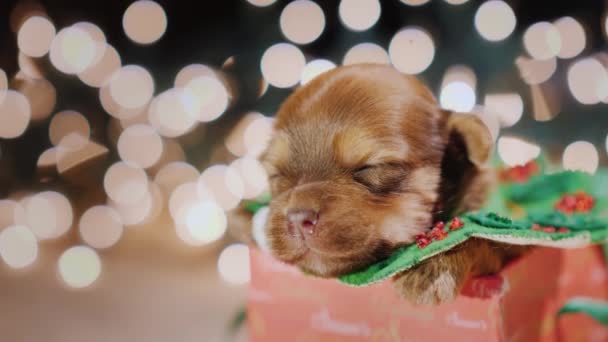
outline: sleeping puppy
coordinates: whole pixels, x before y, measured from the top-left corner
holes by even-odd
[[[484,124],[473,115],[441,110],[431,92],[414,77],[405,75],[388,66],[370,64],[340,67],[325,73],[294,92],[280,107],[275,119],[275,133],[261,159],[268,173],[272,198],[266,229],[266,236],[271,254],[284,262],[296,265],[305,271],[321,277],[334,277],[360,269],[388,256],[399,247],[413,243],[416,235],[429,229],[435,221],[444,220],[455,214],[479,208],[491,187],[493,174],[487,164],[490,158],[493,141]],[[398,292],[411,302],[432,304],[451,300],[458,294],[465,281],[471,276],[497,272],[507,260],[517,255],[519,251],[482,240],[471,240],[453,250],[432,258],[416,267],[395,276],[393,280]]]

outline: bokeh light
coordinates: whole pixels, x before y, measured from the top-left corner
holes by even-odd
[[[345,26],[351,30],[356,31],[363,31],[372,27],[379,20],[381,13],[381,6],[379,0],[341,0],[339,6],[339,15],[340,19]]]
[[[324,59],[316,59],[307,63],[302,70],[301,77],[301,84],[303,85],[307,83],[319,75],[336,67],[335,63],[331,61]]]
[[[79,79],[86,84],[93,87],[100,87],[106,84],[110,78],[111,75],[121,67],[121,59],[118,53],[114,47],[106,44],[102,55],[98,61],[82,72],[78,74]]]
[[[41,121],[49,117],[55,106],[57,101],[57,93],[55,87],[47,80],[42,78],[38,79],[24,78],[26,79],[16,78],[15,88],[25,96],[26,96],[30,105],[31,117],[31,121]]]
[[[25,209],[22,204],[14,200],[10,199],[0,199],[0,230],[11,225],[19,223],[25,223]]]
[[[537,60],[521,56],[516,59],[516,64],[519,70],[520,75],[525,83],[532,85],[540,84],[550,79],[557,69],[557,62],[556,58],[551,58],[543,60]]]
[[[122,223],[126,226],[142,225],[149,217],[152,213],[153,207],[153,197],[151,191],[151,187],[149,187],[141,199],[133,203],[122,203],[109,199],[107,204],[117,212]]]
[[[280,18],[280,25],[281,31],[286,38],[297,44],[307,44],[316,40],[322,33],[325,27],[325,17],[323,11],[319,5],[312,1],[308,0],[296,0],[288,4],[281,13]]]
[[[120,136],[118,142],[117,147],[120,158],[124,161],[137,165],[142,168],[147,168],[155,164],[161,157],[163,150],[163,141],[154,128],[145,124],[135,124],[125,129]]]
[[[185,224],[188,230],[190,237],[198,244],[207,244],[219,240],[225,233],[227,225],[227,220],[223,210],[214,201],[201,201],[191,206],[187,211]]]
[[[166,197],[168,198],[178,186],[187,183],[196,182],[200,176],[198,170],[193,166],[185,162],[177,161],[176,162],[172,162],[165,165],[156,173],[154,181],[160,188]]]
[[[247,284],[250,280],[249,251],[247,246],[243,244],[233,244],[226,247],[221,253],[218,259],[218,271],[223,280],[232,284]]]
[[[216,202],[225,210],[230,210],[236,207],[243,197],[244,187],[243,182],[238,172],[233,168],[223,165],[213,165],[202,172],[198,182],[197,188],[199,196],[200,197],[207,193],[211,193]]]
[[[558,53],[558,57],[566,59],[575,57],[583,51],[586,45],[586,37],[584,28],[577,20],[571,17],[562,17],[554,22],[554,26],[558,31],[560,35],[561,43],[560,49]]]
[[[247,0],[247,2],[255,6],[260,7],[264,7],[269,6],[275,3],[277,1],[275,0]]]
[[[536,59],[543,60],[557,56],[561,49],[561,39],[559,30],[552,24],[548,22],[539,22],[530,26],[525,32],[523,38],[525,48],[529,55]]]
[[[183,102],[186,108],[186,112],[193,116],[197,120],[203,122],[213,121],[223,114],[229,104],[229,97],[228,92],[224,84],[214,77],[208,76],[199,76],[189,81],[182,93]]]
[[[19,68],[19,72],[15,75],[15,79],[39,79],[44,78],[44,74],[41,65],[40,61],[32,57],[28,56],[21,52],[19,52],[18,55],[17,60]]]
[[[481,36],[486,40],[495,42],[506,39],[515,29],[517,21],[516,17],[512,9],[506,2],[499,0],[491,0],[483,3],[478,9],[474,19],[475,27]]]
[[[205,76],[210,77],[217,78],[216,72],[210,67],[206,65],[200,64],[191,64],[182,68],[177,74],[175,78],[174,85],[177,88],[183,88],[187,86],[189,82],[199,77]]]
[[[465,3],[470,0],[444,0],[448,3],[452,5],[460,5]]]
[[[141,0],[133,3],[127,8],[123,16],[122,25],[127,37],[133,41],[140,44],[150,44],[155,42],[161,38],[165,32],[167,27],[167,18],[164,9],[156,2],[148,0]]]
[[[49,137],[52,144],[58,146],[64,138],[71,134],[76,134],[82,138],[81,140],[87,141],[89,139],[91,130],[88,120],[79,112],[71,110],[65,110],[54,115],[50,122],[49,129]],[[72,146],[74,149],[80,146]]]
[[[520,138],[505,136],[503,136],[498,139],[497,148],[498,153],[501,159],[506,165],[511,166],[523,165],[539,156],[541,152],[541,148],[537,145],[528,142]]]
[[[261,60],[261,68],[262,74],[268,83],[279,88],[288,88],[297,84],[300,79],[301,71],[304,67],[306,63],[305,57],[299,48],[291,44],[285,43],[278,43],[268,48],[264,53]]]
[[[0,231],[0,256],[5,263],[11,268],[18,269],[26,267],[34,263],[38,255],[38,243],[34,235],[26,226],[20,225],[12,225]]]
[[[593,58],[585,58],[575,62],[568,68],[567,79],[569,89],[574,98],[579,102],[586,105],[596,104],[608,97],[608,72],[604,66],[597,60]]]
[[[103,205],[98,205],[90,208],[85,211],[80,218],[79,227],[80,236],[84,242],[93,247],[99,249],[109,248],[117,243],[122,235],[123,231],[123,225],[120,216],[113,208]]]
[[[419,74],[428,68],[434,59],[435,47],[432,39],[429,34],[420,28],[412,27],[408,27],[397,32],[393,37],[390,42],[388,51],[392,64],[400,71],[407,74]]]
[[[246,156],[235,160],[230,165],[230,167],[237,171],[243,183],[243,198],[248,199],[253,199],[263,194],[268,188],[268,177],[265,170],[260,162],[254,158]]]
[[[361,43],[350,48],[344,56],[342,63],[343,65],[347,65],[363,63],[386,64],[390,64],[390,59],[385,49],[378,45],[373,43]]]
[[[246,151],[246,154],[255,157],[260,156],[266,148],[271,138],[274,131],[273,124],[273,119],[268,117],[262,116],[252,121],[245,130],[243,139]]]
[[[46,191],[34,195],[25,199],[23,203],[27,225],[39,240],[53,239],[61,236],[69,230],[73,222],[73,212],[71,204],[63,194],[53,191]]]
[[[104,176],[104,188],[109,197],[115,202],[126,205],[133,205],[142,200],[148,195],[148,179],[144,170],[138,167],[121,161],[115,163],[109,167]]]
[[[59,274],[64,282],[69,286],[75,288],[84,288],[90,286],[97,280],[100,275],[102,267],[101,261],[94,249],[86,246],[75,246],[65,250],[59,259],[58,266]]]
[[[152,101],[148,113],[148,118],[150,123],[162,136],[171,138],[183,135],[191,130],[196,125],[196,100],[192,93],[182,88],[171,88],[155,97]]]
[[[88,32],[78,27],[70,26],[59,31],[53,40],[50,50],[50,60],[54,67],[60,71],[67,74],[76,74],[82,72],[94,63],[96,55],[97,49],[96,43]]]
[[[256,112],[249,112],[244,114],[237,124],[233,128],[225,140],[225,145],[228,150],[234,155],[240,157],[244,156],[247,152],[244,138],[246,129],[249,127],[252,122],[259,118],[265,117],[260,113]]]
[[[476,103],[476,96],[475,92],[476,86],[476,76],[473,70],[467,66],[457,65],[449,68],[445,73],[442,81],[442,85],[439,98],[441,106],[444,108],[460,112],[467,112],[472,110]]]
[[[580,171],[587,172],[593,174],[596,172],[599,162],[599,155],[597,149],[592,143],[585,141],[577,141],[568,145],[565,149],[562,158],[563,167],[567,170]]]
[[[22,94],[13,90],[8,90],[4,92],[4,99],[0,103],[0,138],[9,139],[17,138],[23,134],[28,126],[31,118],[31,108],[28,99]]]
[[[149,102],[154,92],[154,81],[149,71],[142,67],[137,65],[126,65],[114,72],[109,81],[109,89],[112,99],[121,106],[129,109],[142,107]]]
[[[485,112],[490,112],[497,116],[502,127],[509,127],[515,125],[522,117],[524,109],[524,104],[521,96],[516,93],[499,93],[495,94],[487,94],[484,99]]]
[[[30,57],[41,57],[48,53],[56,33],[55,27],[51,21],[44,17],[38,16],[31,16],[20,27],[17,38],[17,43],[21,52]]]
[[[5,72],[1,67],[0,69],[0,102],[4,100],[6,93],[7,88],[8,90],[8,81],[7,76]]]
[[[414,6],[420,6],[425,4],[429,2],[431,0],[399,0],[403,3],[407,5]]]

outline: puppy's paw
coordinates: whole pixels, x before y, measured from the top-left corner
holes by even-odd
[[[407,271],[400,273],[393,278],[393,284],[400,295],[405,299],[414,304],[435,305],[452,301],[456,298],[465,282],[465,272],[461,272],[448,268],[442,267],[429,262]]]

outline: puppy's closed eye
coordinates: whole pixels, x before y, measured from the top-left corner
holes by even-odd
[[[385,163],[387,164],[366,165],[353,171],[353,179],[359,183],[365,186],[372,192],[380,194],[384,194],[392,192],[399,192],[401,183],[406,175],[406,170],[404,165],[393,163]]]

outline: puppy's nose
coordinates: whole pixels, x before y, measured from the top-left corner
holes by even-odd
[[[303,233],[309,234],[313,234],[317,227],[318,217],[318,212],[310,209],[292,209],[287,212],[287,217],[290,223]]]

